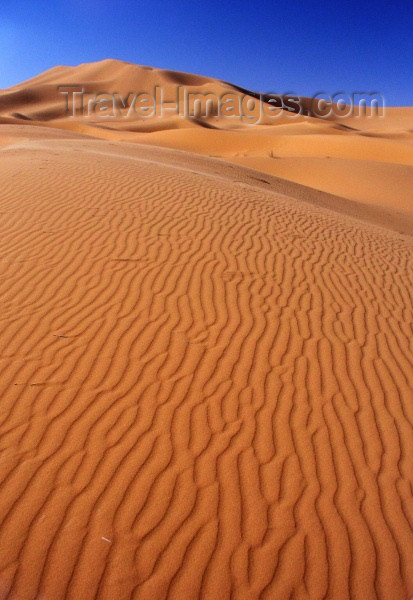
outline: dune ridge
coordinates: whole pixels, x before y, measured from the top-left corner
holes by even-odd
[[[0,566],[0,598],[269,598],[406,598],[413,593],[413,505],[412,484],[413,436],[412,238],[283,193],[272,179],[261,180],[249,169],[181,152],[93,139],[59,131],[20,126],[1,149],[1,357]]]

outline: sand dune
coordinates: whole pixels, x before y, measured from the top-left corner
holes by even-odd
[[[60,88],[64,91],[71,86],[77,86],[88,94],[96,94],[113,93],[121,95],[126,105],[128,97],[131,102],[134,93],[144,93],[153,94],[156,86],[162,89],[164,103],[177,103],[179,86],[184,86],[188,94],[200,92],[214,94],[220,98],[225,92],[241,97],[249,92],[225,82],[208,77],[136,65],[114,60],[106,60],[101,62],[83,64],[76,67],[55,67],[21,84],[0,92],[0,116],[16,122],[29,121],[36,125],[42,122],[53,122],[55,126],[63,125],[62,121],[69,121],[71,126],[76,125],[80,118],[75,114],[73,119],[73,110],[69,116],[65,112],[66,106],[65,97],[59,92]],[[102,119],[93,112],[88,115],[88,122],[99,129],[118,128],[134,131],[150,131],[158,129],[161,121],[164,129],[180,127],[192,127],[198,123],[192,118],[183,119],[169,118],[176,113],[171,106],[165,106],[162,116],[142,119],[132,111],[128,119],[120,118]],[[228,128],[243,126],[240,120],[217,117],[217,102],[214,101],[212,114],[201,123],[212,123],[216,126]],[[77,108],[76,113],[80,113],[81,101],[77,96],[74,102]],[[91,96],[86,95],[84,101],[84,112],[88,114],[87,101]],[[276,121],[285,122],[282,116],[283,110],[278,110],[282,117]],[[297,116],[300,121],[304,117]]]
[[[92,95],[103,91],[122,94],[125,99],[130,91],[153,93],[156,85],[164,91],[164,99],[173,103],[178,97],[178,86],[184,86],[189,93],[211,93],[219,97],[226,93],[240,97],[247,93],[252,101],[258,94],[213,78],[136,65],[114,60],[107,60],[96,63],[88,63],[74,67],[56,67],[21,84],[0,92],[0,121],[5,124],[26,124],[51,126],[99,138],[169,147],[219,157],[319,190],[358,202],[372,204],[393,211],[397,200],[397,211],[412,216],[411,192],[413,181],[413,108],[386,108],[385,117],[372,116],[362,117],[356,107],[354,115],[342,119],[333,116],[327,120],[310,116],[290,115],[284,110],[276,111],[277,118],[232,119],[217,115],[217,103],[213,102],[213,113],[206,118],[180,117],[172,109],[166,109],[163,114],[143,119],[132,112],[128,118],[118,117],[103,119],[92,113],[89,117],[80,116],[78,97],[76,117],[69,118],[65,113],[65,98],[57,92],[58,86],[79,84]],[[303,105],[309,109],[309,99],[302,99]]]
[[[413,150],[407,141],[344,132],[331,123],[309,119],[272,127],[241,128],[237,131],[214,131],[192,124],[179,129],[140,133],[62,122],[22,122],[8,106],[0,130],[0,365],[0,539],[0,599],[19,599],[259,599],[312,598],[405,600],[413,595],[413,333],[412,213],[407,194],[399,194],[395,173],[408,191]],[[334,176],[322,192],[323,171],[314,171],[317,161],[331,162]],[[382,175],[391,187],[374,199],[374,178]],[[111,61],[98,74],[104,81],[117,76]],[[272,175],[267,162],[287,165],[282,178]],[[49,85],[57,73],[53,70],[28,85]],[[85,76],[96,76],[96,67],[83,66]],[[348,171],[356,173],[347,190],[345,183]],[[321,151],[330,138],[329,160]],[[273,149],[281,158],[267,156]]]

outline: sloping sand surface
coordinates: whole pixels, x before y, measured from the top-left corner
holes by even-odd
[[[385,164],[375,161],[344,159],[330,159],[326,168],[326,160],[322,158],[287,158],[278,160],[250,157],[252,158],[233,158],[234,162],[266,172],[317,189],[365,203],[396,210],[401,214],[413,216],[413,167],[395,164]]]
[[[367,205],[361,219],[354,203],[216,159],[175,150],[91,138],[46,127],[3,125],[0,170],[0,366],[0,445],[0,599],[231,599],[235,600],[305,598],[404,600],[413,595],[413,372],[412,237],[386,227],[379,210]]]
[[[179,131],[166,130],[139,136],[139,142],[198,152],[211,156],[218,157],[323,191],[359,202],[373,205],[413,216],[413,146],[408,141],[383,137],[368,137],[361,133],[356,134],[334,129],[324,121],[324,127],[304,123],[276,126],[253,127],[237,131],[223,131],[183,129]]]

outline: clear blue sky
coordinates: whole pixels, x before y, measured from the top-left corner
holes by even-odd
[[[0,89],[20,82],[58,64],[71,65],[108,58],[117,58],[131,62],[214,76],[257,91],[282,93],[289,91],[308,96],[323,90],[331,94],[340,91],[382,92],[388,105],[413,105],[413,4],[411,0],[395,1],[303,1],[287,2],[261,1],[173,0],[0,0]]]

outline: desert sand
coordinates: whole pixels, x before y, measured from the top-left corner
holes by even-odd
[[[62,98],[56,97],[56,84],[86,81],[91,88],[144,89],[157,84],[222,90],[236,88],[213,79],[106,61],[77,67],[59,67],[0,94],[0,398],[0,599],[231,599],[406,599],[413,595],[413,207],[411,202],[413,178],[412,109],[390,109],[387,119],[343,123],[299,116],[253,127],[212,116],[208,128],[196,121],[170,117],[132,122],[91,123],[62,116]]]

